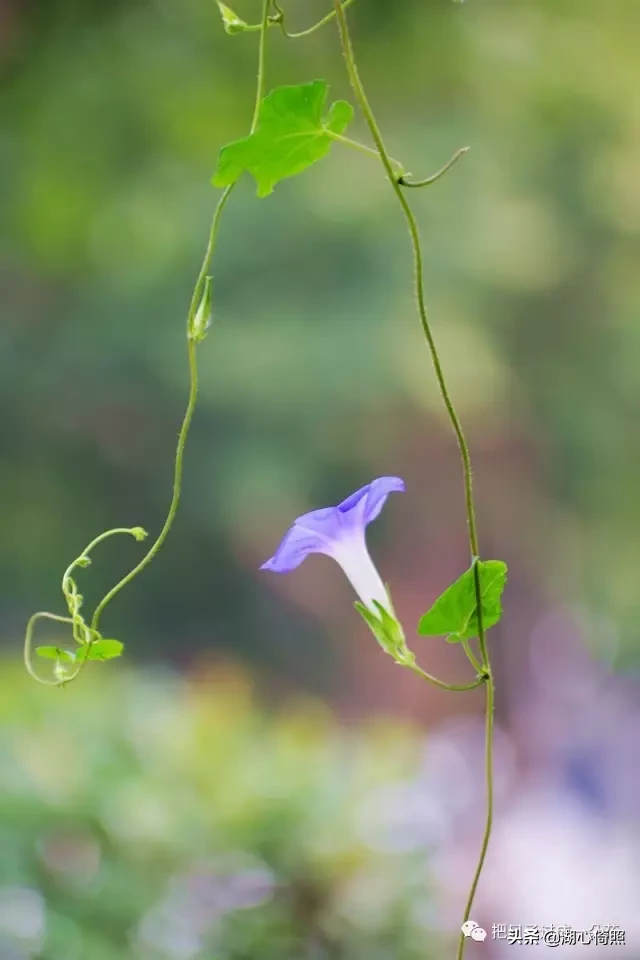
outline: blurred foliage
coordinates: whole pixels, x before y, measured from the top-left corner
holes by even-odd
[[[112,668],[87,672],[83,682],[63,691],[44,693],[5,662],[0,693],[0,849],[0,955],[8,960],[38,956],[44,960],[197,960],[332,960],[415,960],[439,956],[445,944],[433,930],[425,850],[408,819],[397,819],[397,801],[417,779],[422,751],[421,739],[409,729],[380,721],[359,730],[340,731],[325,708],[314,701],[299,702],[270,717],[256,706],[244,676],[230,671],[202,672],[192,684],[170,675],[141,675]]]
[[[581,600],[593,625],[613,615],[631,644],[637,639],[636,556],[638,536],[640,297],[637,275],[640,229],[639,5],[636,0],[472,0],[462,5],[443,0],[358,0],[351,11],[360,64],[392,153],[419,177],[433,171],[462,143],[472,151],[438,186],[414,197],[426,241],[429,296],[436,333],[475,452],[507,435],[530,452],[537,509],[520,506],[521,526],[506,521],[502,556],[522,548],[541,591]],[[0,118],[0,396],[5,412],[0,428],[1,575],[5,633],[16,631],[28,608],[54,603],[58,572],[101,528],[130,523],[158,531],[169,499],[174,441],[186,395],[183,319],[216,195],[209,183],[220,145],[244,135],[250,117],[255,73],[255,36],[226,36],[213,0],[64,0],[26,4],[4,0]],[[248,177],[230,203],[214,271],[214,329],[202,353],[202,398],[187,458],[185,492],[178,525],[160,560],[114,607],[114,634],[136,633],[138,647],[180,654],[184,644],[226,643],[282,671],[320,679],[320,655],[308,628],[296,668],[280,638],[294,627],[255,585],[250,570],[296,512],[338,499],[377,472],[394,473],[403,446],[428,445],[443,417],[413,307],[406,238],[376,161],[336,148],[322,165],[258,203]],[[349,95],[334,29],[330,27],[294,44],[270,32],[269,86],[327,77],[333,99]],[[90,580],[97,590],[114,582],[134,554],[107,547]],[[291,27],[305,26],[328,7],[317,0],[288,0]],[[504,489],[479,488],[486,525],[505,505]],[[258,0],[235,0],[240,17],[256,20]]]

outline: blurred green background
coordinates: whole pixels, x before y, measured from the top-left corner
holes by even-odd
[[[451,921],[435,920],[423,889],[424,856],[417,856],[418,914],[414,909],[414,853],[368,871],[383,891],[400,868],[399,900],[380,894],[390,913],[381,930],[369,920],[340,919],[316,906],[324,887],[351,875],[351,826],[326,861],[299,840],[320,818],[320,837],[355,807],[339,771],[348,768],[359,791],[359,754],[381,780],[399,775],[379,754],[365,724],[393,716],[412,725],[396,747],[409,766],[421,755],[421,729],[456,730],[475,744],[483,699],[432,693],[391,667],[354,614],[348,587],[325,558],[313,558],[286,579],[257,572],[296,514],[334,502],[381,473],[404,476],[408,493],[391,500],[369,540],[407,629],[467,563],[461,471],[415,314],[407,233],[378,163],[344,148],[260,202],[247,176],[227,206],[214,265],[214,328],[199,353],[202,391],[186,459],[183,501],[173,533],[156,562],[109,607],[103,629],[126,643],[126,664],[95,669],[64,695],[31,688],[15,678],[24,622],[35,609],[62,610],[58,584],[66,564],[103,528],[137,524],[158,532],[170,498],[174,448],[187,392],[184,319],[217,194],[209,185],[219,147],[248,131],[255,85],[256,35],[226,36],[213,0],[57,0],[3,0],[0,4],[0,388],[1,632],[8,663],[2,694],[8,792],[0,887],[1,958],[212,957],[423,957],[426,929],[454,929],[472,866],[464,858],[450,892]],[[623,764],[637,721],[638,624],[640,263],[640,6],[636,0],[414,0],[358,0],[350,12],[361,71],[391,152],[419,177],[430,174],[463,144],[472,150],[441,182],[411,196],[423,232],[431,320],[473,454],[483,554],[509,562],[506,616],[492,636],[506,766],[527,791],[527,774],[558,789],[559,770],[594,814],[636,826],[640,785]],[[248,918],[207,931],[225,893],[205,893],[190,930],[147,936],[151,906],[180,915],[196,853],[224,859],[205,876],[257,874],[270,891],[282,883],[290,893]],[[351,99],[333,24],[295,43],[270,30],[268,86],[326,77],[333,96]],[[141,556],[137,543],[118,539],[103,546],[81,584],[90,605]],[[304,693],[315,706],[299,708],[320,755],[291,787],[288,768],[307,754],[272,708]],[[467,676],[456,649],[418,640],[413,646],[426,668],[455,679]],[[156,709],[178,739],[136,746],[137,723],[150,723]],[[288,0],[290,27],[304,27],[327,11],[328,3]],[[472,832],[464,850],[476,854],[480,780],[461,816]],[[525,891],[521,916],[502,916],[508,922],[552,921]],[[465,834],[452,827],[433,862],[435,885],[446,886],[438,857]],[[1,919],[23,910],[36,933],[26,938]],[[235,0],[239,16],[258,19],[258,0]],[[255,682],[259,706],[247,706],[238,689]],[[192,686],[213,672],[204,708]],[[291,905],[299,877],[313,904]],[[540,822],[547,827],[562,805],[555,794]],[[505,906],[487,896],[488,925]],[[225,684],[229,665],[249,680]],[[49,919],[34,927],[41,896]],[[317,719],[322,702],[338,720]],[[368,141],[360,120],[352,133]]]

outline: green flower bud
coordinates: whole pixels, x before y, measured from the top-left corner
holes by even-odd
[[[196,343],[202,342],[205,338],[211,323],[212,277],[206,277],[204,291],[202,298],[191,324],[190,333],[190,338]]]
[[[243,32],[247,29],[247,23],[238,17],[235,12],[219,0],[217,0],[219,9],[223,20],[224,29],[227,34],[232,35]]]
[[[412,652],[408,649],[402,627],[395,615],[389,598],[390,611],[377,601],[373,602],[377,615],[361,603],[356,602],[355,606],[371,630],[383,650],[387,653],[400,665],[410,665],[416,662]]]

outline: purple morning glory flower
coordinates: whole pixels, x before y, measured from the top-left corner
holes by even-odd
[[[377,615],[374,600],[388,611],[390,605],[386,589],[368,553],[365,536],[366,526],[379,515],[389,494],[396,491],[405,491],[404,481],[395,477],[381,477],[361,488],[336,506],[315,510],[298,517],[282,541],[273,557],[260,567],[278,573],[287,573],[298,567],[309,554],[322,553],[333,558],[339,563],[364,605]]]

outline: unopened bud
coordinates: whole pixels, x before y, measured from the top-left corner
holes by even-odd
[[[383,649],[399,664],[407,666],[415,662],[414,656],[407,646],[402,626],[396,618],[389,598],[389,610],[382,606],[378,601],[374,600],[375,614],[363,604],[356,602],[355,606],[369,627]]]
[[[211,323],[212,277],[206,277],[203,295],[191,325],[190,336],[194,342],[199,343],[203,341],[206,336]]]
[[[224,28],[227,34],[233,35],[244,31],[247,27],[247,23],[240,18],[225,4],[218,0],[218,5],[223,21]]]

